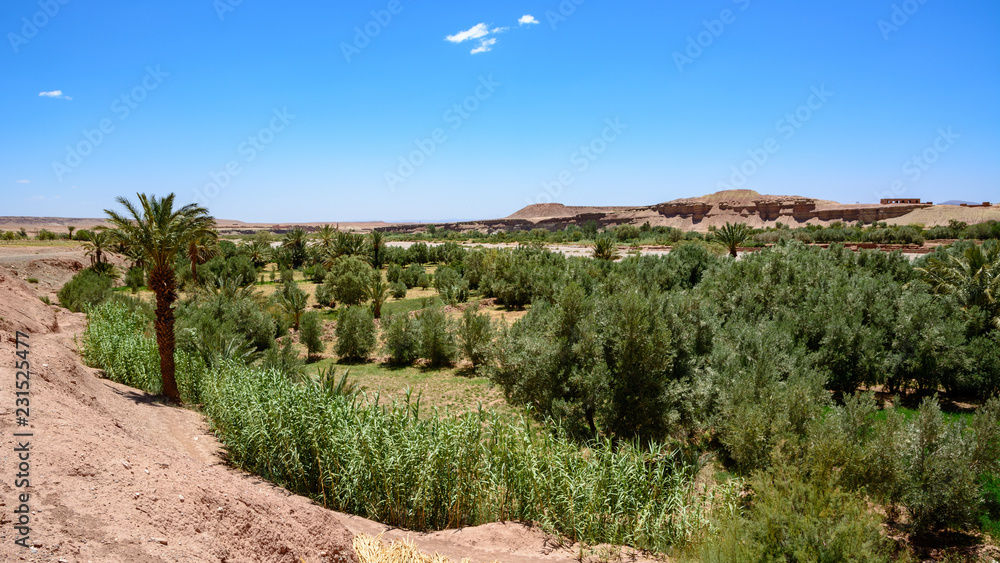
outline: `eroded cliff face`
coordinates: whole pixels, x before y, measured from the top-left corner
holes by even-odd
[[[666,218],[688,219],[695,223],[714,218],[744,219],[753,222],[775,222],[780,221],[792,224],[820,221],[825,222],[839,221],[848,222],[862,221],[866,223],[897,218],[930,204],[850,205],[825,204],[814,199],[793,196],[771,197],[763,196],[752,200],[719,201],[713,202],[695,198],[679,200],[650,206],[651,210]]]

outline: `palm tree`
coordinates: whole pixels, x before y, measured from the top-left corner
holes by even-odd
[[[170,402],[181,403],[175,377],[174,353],[175,349],[174,316],[173,305],[177,298],[177,283],[173,266],[178,253],[183,252],[191,240],[215,234],[215,222],[205,208],[192,204],[174,210],[175,195],[171,193],[163,198],[138,193],[139,207],[121,196],[115,200],[127,210],[126,214],[105,210],[113,227],[113,237],[142,257],[150,268],[149,284],[156,297],[156,316],[155,329],[159,353],[163,392]]]
[[[211,231],[210,233],[190,240],[187,246],[187,256],[191,265],[192,279],[197,286],[198,280],[197,266],[204,263],[216,255],[218,235],[215,231]]]
[[[926,266],[915,268],[931,285],[935,293],[954,295],[963,308],[978,307],[989,314],[994,325],[1000,328],[1000,264],[1000,243],[990,241],[981,246],[973,244],[960,253],[950,253],[945,257],[932,256],[928,257]]]
[[[382,231],[373,230],[369,235],[369,261],[375,270],[380,270],[386,259],[385,255],[386,251],[385,235]]]
[[[595,240],[595,244],[593,246],[592,255],[595,259],[611,261],[616,260],[619,256],[618,246],[610,236],[602,236]]]
[[[750,239],[753,234],[753,229],[744,223],[732,224],[728,222],[723,227],[716,230],[715,235],[716,240],[717,240],[727,247],[732,257],[737,257],[737,251],[738,247]]]
[[[267,243],[255,240],[247,245],[245,248],[245,255],[253,262],[255,267],[259,269],[264,267],[270,261],[271,249]]]
[[[86,250],[86,255],[91,258],[91,266],[96,270],[102,269],[102,265],[106,262],[104,255],[113,244],[114,238],[109,230],[100,230],[90,231],[85,234],[86,239],[83,246]]]
[[[383,280],[380,272],[375,271],[370,283],[365,288],[365,294],[367,299],[371,300],[371,309],[374,318],[379,319],[381,316],[381,311],[382,307],[387,300],[390,294],[390,286]]]
[[[299,269],[307,258],[306,248],[307,244],[306,239],[306,232],[302,229],[296,228],[286,233],[281,246],[287,251],[287,255],[293,269]]]
[[[318,245],[321,250],[323,255],[329,255],[334,251],[337,233],[340,229],[327,224],[321,227],[318,232]]]
[[[276,301],[280,308],[289,316],[296,331],[299,331],[301,318],[307,307],[308,301],[308,295],[293,282],[285,282],[282,288],[275,296]]]

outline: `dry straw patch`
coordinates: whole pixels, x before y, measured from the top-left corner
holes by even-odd
[[[357,534],[353,540],[353,547],[361,563],[452,563],[452,559],[439,554],[429,555],[422,552],[411,542],[404,540],[387,543],[382,541],[382,533],[375,537],[364,534]],[[461,563],[472,563],[472,559],[464,558]]]

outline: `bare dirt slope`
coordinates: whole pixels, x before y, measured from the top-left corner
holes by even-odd
[[[85,316],[41,303],[30,286],[0,264],[0,499],[0,561],[129,562],[282,562],[357,561],[350,542],[354,533],[383,534],[384,541],[407,539],[428,553],[438,553],[459,560],[542,563],[579,561],[579,546],[564,545],[539,530],[517,523],[502,523],[423,534],[394,529],[369,520],[332,511],[224,464],[220,447],[201,416],[194,411],[161,405],[146,393],[102,379],[99,371],[81,365],[75,342],[85,326]],[[15,407],[15,330],[30,333],[31,388],[29,426],[17,426]],[[28,548],[18,546],[12,520],[22,492],[30,493],[31,529]],[[18,443],[13,433],[31,431],[29,453],[30,488],[15,488]],[[626,561],[650,561],[628,553]]]
[[[198,413],[157,404],[148,395],[97,377],[98,373],[79,364],[73,337],[83,329],[85,317],[43,304],[24,283],[0,269],[0,444],[3,460],[0,475],[0,561],[130,562],[189,561],[271,561],[275,562],[356,561],[348,533],[331,512],[253,477],[231,470],[222,464],[215,443]],[[31,388],[29,426],[17,427],[14,408],[14,341],[16,329],[30,334]],[[31,527],[29,549],[17,545],[12,520],[21,492],[30,493]],[[30,442],[30,487],[15,489],[15,448],[22,439]],[[27,430],[33,437],[16,439],[13,433]]]

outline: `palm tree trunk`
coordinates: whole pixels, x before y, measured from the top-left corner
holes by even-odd
[[[174,326],[175,320],[172,305],[177,300],[176,287],[173,271],[168,267],[155,267],[150,276],[150,285],[156,296],[156,314],[155,329],[159,353],[163,393],[172,402],[180,404],[181,400],[175,377],[175,364],[174,360],[175,342]]]

